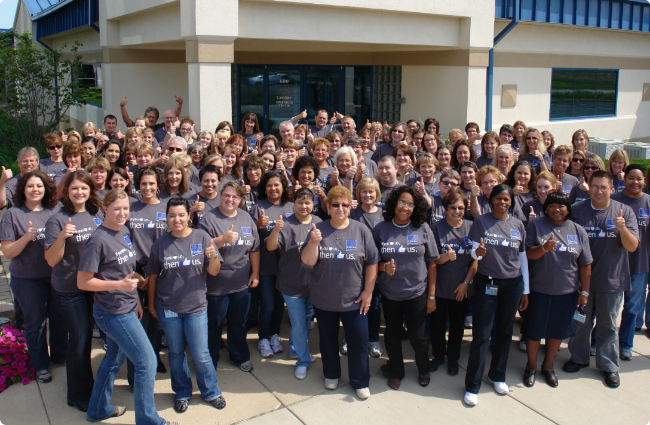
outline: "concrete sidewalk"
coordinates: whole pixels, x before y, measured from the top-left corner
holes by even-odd
[[[621,363],[621,387],[613,390],[605,386],[602,373],[593,366],[576,374],[566,374],[560,369],[570,355],[565,343],[555,362],[555,369],[559,378],[559,388],[548,387],[540,375],[534,388],[523,387],[522,380],[526,358],[514,340],[511,349],[507,380],[511,390],[509,396],[498,396],[486,380],[481,390],[478,406],[471,408],[463,404],[465,370],[472,332],[466,331],[462,349],[461,370],[458,376],[452,377],[447,374],[445,365],[432,375],[431,384],[426,388],[419,387],[410,343],[404,342],[404,351],[407,362],[407,374],[399,391],[389,389],[379,369],[387,358],[371,359],[370,399],[363,401],[357,399],[354,390],[347,384],[347,357],[342,357],[343,375],[338,390],[328,391],[323,386],[322,364],[319,357],[317,328],[311,333],[310,346],[318,360],[310,366],[307,377],[303,382],[293,377],[295,361],[288,358],[288,318],[286,314],[281,336],[286,351],[269,359],[262,359],[256,347],[257,335],[252,331],[248,337],[254,368],[251,374],[242,372],[227,361],[227,352],[223,350],[218,372],[219,384],[227,401],[227,407],[220,412],[202,400],[196,388],[187,413],[177,414],[173,409],[173,396],[169,373],[156,375],[156,405],[163,418],[185,424],[231,424],[235,423],[296,425],[301,424],[363,423],[384,424],[408,421],[409,424],[460,423],[534,424],[541,423],[575,424],[579,423],[645,425],[650,422],[649,384],[650,380],[650,342],[644,330],[636,335],[633,361]],[[14,385],[0,395],[0,422],[5,425],[24,424],[86,424],[85,414],[67,406],[65,365],[52,365],[53,381],[45,384]],[[133,395],[126,382],[126,369],[124,365],[116,381],[112,404],[128,406],[127,414],[105,423],[134,424]],[[100,340],[96,338],[92,355],[95,372],[103,356]],[[168,365],[165,349],[161,359]]]

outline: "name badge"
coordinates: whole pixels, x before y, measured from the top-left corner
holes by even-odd
[[[93,219],[96,225],[98,226],[102,224],[102,220],[98,218],[95,218]]]
[[[467,237],[469,236],[464,236],[464,240],[465,246],[472,246],[472,241]]]
[[[611,229],[616,228],[616,226],[614,222],[614,219],[607,219],[606,222],[606,227],[607,229]]]
[[[166,213],[163,213],[159,212],[158,211],[156,220],[159,221],[165,221],[167,220]]]
[[[533,160],[532,165],[534,166],[538,166],[540,164],[540,160],[536,159],[537,160]]]
[[[242,232],[245,237],[252,236],[251,228],[249,227],[242,227]]]
[[[625,188],[625,184],[624,181],[619,181],[618,186],[619,189],[623,189]]]
[[[650,209],[645,209],[641,208],[639,212],[639,217],[642,218],[649,218],[650,216]]]
[[[198,255],[203,253],[202,246],[202,244],[198,244],[196,245],[192,245],[190,246],[191,250],[191,255],[194,256]]]
[[[346,251],[356,250],[357,248],[357,240],[347,240],[346,243]]]
[[[510,232],[510,238],[516,240],[520,240],[520,234],[517,230],[511,229]]]
[[[124,241],[126,242],[128,247],[131,248],[132,248],[132,244],[128,235],[124,237]]]
[[[170,310],[164,309],[165,318],[174,318],[178,317],[178,314]]]
[[[577,235],[568,235],[567,238],[568,244],[578,244],[578,240]]]
[[[435,190],[434,193],[435,196],[440,196],[441,192],[440,190]]]
[[[572,186],[570,185],[563,185],[563,189],[566,193],[570,193],[572,189]]]
[[[318,195],[317,195],[315,196],[314,197],[314,204],[318,204],[320,203],[320,199]]]
[[[573,316],[574,320],[579,321],[577,322],[585,323],[586,317],[586,316],[582,307],[581,308],[575,311]]]
[[[417,244],[418,242],[418,235],[408,235],[407,238],[407,244],[410,245]]]
[[[487,286],[486,287],[486,292],[484,292],[488,295],[496,296],[498,292],[498,287],[495,285],[489,285]]]

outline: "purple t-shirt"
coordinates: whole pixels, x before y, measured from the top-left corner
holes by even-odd
[[[438,249],[441,254],[448,252],[448,246],[457,253],[456,261],[448,261],[443,264],[437,266],[436,297],[448,299],[455,299],[457,294],[453,293],[466,277],[469,266],[473,260],[471,256],[472,244],[468,237],[469,232],[473,222],[469,220],[464,220],[459,228],[454,228],[444,219],[435,223],[432,228]],[[469,287],[471,293],[473,286]]]
[[[165,234],[168,230],[166,214],[166,203],[160,202],[157,204],[146,204],[139,201],[131,204],[128,222],[127,224],[136,255],[136,260],[138,265],[143,266],[147,264],[153,243],[158,238]]]
[[[631,208],[635,214],[637,219],[639,232],[639,246],[635,251],[629,254],[630,274],[646,273],[650,270],[649,257],[650,246],[648,242],[650,235],[650,196],[644,193],[638,198],[629,198],[622,192],[612,194],[611,198]]]
[[[294,204],[290,202],[282,203],[278,205],[274,205],[267,200],[262,200],[257,202],[252,208],[250,212],[253,221],[257,221],[261,215],[261,211],[264,210],[264,214],[269,217],[269,222],[267,226],[258,229],[260,241],[264,241],[274,229],[277,220],[281,214],[284,220],[294,214]],[[260,276],[277,275],[277,268],[278,256],[277,252],[269,252],[263,242],[261,245],[260,272]]]
[[[478,263],[478,273],[500,279],[509,279],[521,276],[521,266],[519,258],[519,252],[524,252],[525,231],[523,223],[515,217],[511,216],[504,220],[496,218],[491,212],[475,217],[468,236],[471,241],[479,243],[482,237],[487,251],[486,255]]]

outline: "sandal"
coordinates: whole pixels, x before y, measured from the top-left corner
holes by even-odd
[[[419,375],[418,379],[420,386],[425,387],[426,387],[429,385],[430,381],[430,374],[426,374],[428,375]]]
[[[220,410],[224,408],[225,408],[226,404],[225,397],[224,399],[223,395],[219,395],[218,397],[210,401],[214,407]]]
[[[187,411],[188,407],[188,400],[175,400],[174,408],[177,413],[183,413]]]
[[[123,406],[115,406],[115,410],[113,414],[109,417],[118,417],[122,416],[126,412],[127,408]]]

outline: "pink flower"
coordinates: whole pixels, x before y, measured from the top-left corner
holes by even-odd
[[[21,381],[22,384],[24,385],[28,385],[30,381],[29,378],[23,378]]]
[[[5,391],[7,387],[5,387],[7,386],[3,384],[1,385],[0,386],[0,392],[1,392]]]

